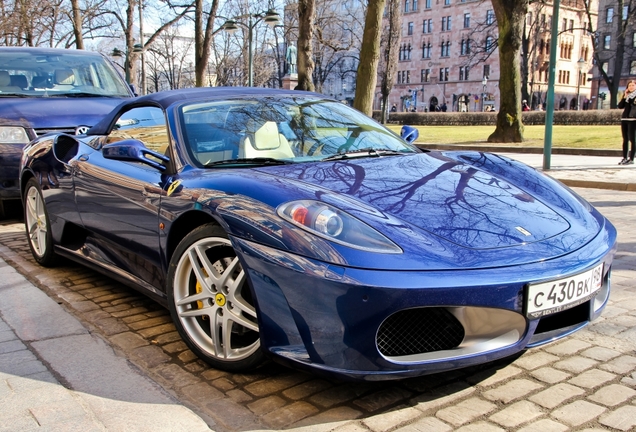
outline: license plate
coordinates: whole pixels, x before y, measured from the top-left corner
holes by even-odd
[[[603,263],[590,270],[570,277],[548,282],[536,284],[530,284],[527,289],[526,312],[526,316],[531,319],[535,319],[571,308],[587,301],[595,296],[602,286],[603,268]]]

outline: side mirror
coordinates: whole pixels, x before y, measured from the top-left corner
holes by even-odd
[[[400,135],[408,144],[413,143],[419,136],[419,132],[417,128],[410,126],[406,125],[402,127]]]
[[[169,162],[169,158],[164,155],[149,149],[140,140],[129,139],[105,145],[102,149],[103,158],[122,161],[140,162],[162,171],[166,169],[165,165],[147,157],[150,156],[164,163]]]

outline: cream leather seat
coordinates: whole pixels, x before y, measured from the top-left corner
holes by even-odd
[[[17,86],[12,86],[11,83],[11,79],[10,74],[6,71],[0,71],[0,91],[7,92],[17,92],[21,91],[21,88]]]
[[[55,84],[54,88],[61,90],[71,90],[75,88],[75,77],[74,72],[70,69],[59,69],[55,71]]]
[[[283,159],[288,158],[292,158],[295,156],[290,146],[288,141],[283,135],[279,133],[278,128],[276,123],[272,121],[267,121],[254,132],[246,134],[243,138],[239,150],[239,157],[243,158],[266,157]]]

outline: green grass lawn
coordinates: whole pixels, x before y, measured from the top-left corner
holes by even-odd
[[[622,142],[620,125],[604,126],[574,126],[554,125],[552,129],[552,147],[561,147],[607,149],[622,149]],[[417,126],[419,133],[418,143],[461,144],[487,144],[487,138],[495,130],[495,126]],[[528,147],[544,147],[545,126],[525,126],[524,133],[525,142],[521,143],[511,143],[501,144],[508,146],[512,145]],[[399,133],[401,126],[397,125],[388,125],[391,130]]]

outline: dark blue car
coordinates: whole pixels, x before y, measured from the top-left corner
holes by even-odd
[[[181,90],[150,95],[123,103],[83,136],[56,134],[39,138],[26,147],[20,177],[28,239],[34,258],[42,265],[53,265],[59,255],[74,259],[133,286],[169,308],[178,331],[191,350],[214,367],[237,372],[254,367],[267,357],[294,367],[342,377],[370,380],[402,378],[489,362],[568,335],[598,317],[609,299],[612,262],[616,247],[616,230],[609,221],[579,196],[555,180],[519,162],[493,154],[474,152],[437,152],[419,149],[360,113],[336,101],[312,93],[264,89],[220,88]]]
[[[4,202],[8,200],[20,200],[18,181],[19,162],[24,145],[33,139],[50,132],[62,132],[70,134],[84,133],[125,98],[134,96],[129,87],[106,58],[100,54],[85,51],[24,47],[0,47],[0,219],[4,213]]]

